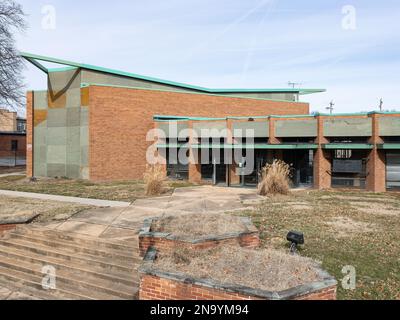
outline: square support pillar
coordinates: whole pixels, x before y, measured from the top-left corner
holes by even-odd
[[[202,178],[201,171],[201,164],[189,164],[189,182],[198,184],[201,183]]]
[[[188,125],[190,133],[189,136],[189,143],[190,147],[189,152],[189,182],[199,184],[197,183],[201,183],[202,178],[201,171],[201,167],[200,158],[201,160],[200,152],[198,149],[194,150],[191,146],[196,143],[195,139],[193,135],[193,121],[189,121]]]
[[[27,177],[31,178],[32,177],[34,176],[34,171],[33,169],[34,165],[33,160],[34,162],[34,149],[33,151],[34,146],[33,143],[34,125],[33,116],[34,118],[33,110],[34,98],[34,94],[31,90],[27,94],[26,101],[26,105],[27,127],[27,144],[26,161],[26,165]]]
[[[240,175],[237,175],[236,171],[238,167],[236,163],[233,160],[233,164],[229,165],[230,185],[236,185],[240,184],[241,180],[241,179]]]
[[[369,138],[369,143],[374,144],[374,148],[369,153],[367,161],[366,191],[379,192],[386,192],[386,166],[385,151],[377,149],[377,144],[383,143],[383,139],[379,136],[379,120],[380,114],[374,113],[369,116],[372,118],[372,135],[370,139]]]
[[[314,152],[314,188],[320,190],[327,189],[331,188],[331,162],[330,155],[329,151],[324,150],[320,147]]]
[[[377,193],[386,191],[386,171],[385,154],[385,150],[378,150],[375,146],[374,149],[370,151],[367,161],[367,166],[366,189],[368,191],[377,192]]]
[[[161,150],[157,148],[156,157],[158,158],[163,162],[159,165],[162,167],[164,176],[166,179],[167,175],[167,155],[168,149],[166,148]],[[157,144],[166,144],[166,141],[157,136],[156,138],[157,140]],[[155,122],[154,125],[154,129],[156,129],[156,131],[159,127],[157,122]]]
[[[275,132],[275,119],[271,117],[269,117],[269,139],[268,143],[271,144],[280,144],[281,142],[277,137],[276,139]]]

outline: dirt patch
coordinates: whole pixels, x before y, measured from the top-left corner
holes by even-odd
[[[313,208],[309,203],[305,202],[290,202],[285,205],[289,206],[291,209],[296,210],[300,210],[298,211],[305,210],[312,210]]]
[[[398,208],[393,208],[393,207],[381,204],[376,204],[369,202],[351,202],[350,204],[358,210],[365,213],[377,215],[386,215],[393,216],[400,215],[400,209]]]
[[[190,214],[175,216],[164,216],[160,219],[154,222],[151,228],[151,232],[156,232],[169,233],[179,237],[195,236],[218,235],[228,234],[229,233],[244,232],[248,230],[243,222],[241,217],[224,214],[218,213],[220,214]]]
[[[315,262],[310,259],[298,256],[292,256],[281,251],[273,250],[253,250],[229,246],[215,249],[198,252],[186,250],[178,250],[171,253],[160,254],[154,263],[154,268],[167,272],[176,271],[189,275],[194,278],[203,279],[211,279],[221,284],[234,284],[269,291],[279,291],[298,286],[304,284],[321,280],[315,267]]]
[[[325,223],[334,228],[338,237],[349,237],[353,234],[373,232],[376,230],[375,224],[352,220],[351,218],[339,216],[332,220]]]

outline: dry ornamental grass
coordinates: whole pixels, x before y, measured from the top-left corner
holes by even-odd
[[[166,181],[165,174],[165,173],[162,166],[160,165],[147,165],[146,170],[143,177],[144,177],[145,189],[147,197],[148,196],[154,196],[162,194],[164,190],[164,186],[163,186],[165,179]]]
[[[258,187],[258,193],[263,196],[280,194],[285,195],[289,194],[290,186],[290,167],[291,166],[280,160],[274,160],[273,164],[267,164],[262,170],[262,179]]]

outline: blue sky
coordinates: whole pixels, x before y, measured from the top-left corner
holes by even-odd
[[[379,99],[383,97],[385,109],[400,109],[400,100],[398,92],[400,88],[400,5],[399,0],[309,1],[277,0],[132,0],[98,1],[90,0],[80,2],[62,1],[37,1],[19,0],[28,15],[29,28],[25,34],[18,37],[18,48],[23,51],[122,70],[149,76],[213,88],[288,88],[288,81],[302,83],[302,88],[325,88],[328,92],[302,97],[302,101],[310,102],[312,111],[324,111],[332,99],[335,103],[335,112],[371,111],[378,108]],[[42,73],[29,65],[25,73],[28,89],[45,89],[46,80]],[[41,24],[45,16],[42,11],[44,5],[52,5],[56,11],[55,29],[44,29]],[[342,8],[348,4],[355,8],[355,29],[342,28],[342,20],[348,16],[342,13]]]

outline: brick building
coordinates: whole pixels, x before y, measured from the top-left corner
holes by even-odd
[[[13,112],[6,109],[0,109],[0,167],[7,166],[22,166],[26,164],[26,120],[20,117],[18,117],[17,112]]]
[[[186,179],[197,182],[222,183],[230,185],[256,185],[260,168],[277,157],[293,165],[293,184],[298,185],[313,185],[317,188],[328,188],[332,186],[350,186],[375,191],[381,191],[400,185],[400,113],[379,113],[336,115],[310,115],[309,104],[299,101],[300,96],[325,91],[316,89],[210,89],[168,81],[57,59],[29,54],[23,54],[24,58],[48,74],[48,88],[44,91],[27,92],[28,176],[59,176],[95,180],[112,180],[141,179],[147,162],[146,154],[155,141],[147,141],[146,136],[151,129],[156,128],[163,132],[156,145],[158,155],[166,160],[166,172],[171,178]],[[240,149],[244,160],[248,152],[254,154],[251,164],[254,170],[244,175],[241,162],[235,160],[226,150]],[[197,155],[198,163],[175,163],[171,156],[181,149],[190,156]],[[67,67],[59,69],[47,69],[42,62],[58,63]],[[251,130],[253,137],[252,143],[244,142],[247,130]],[[214,158],[218,154],[218,163]]]

